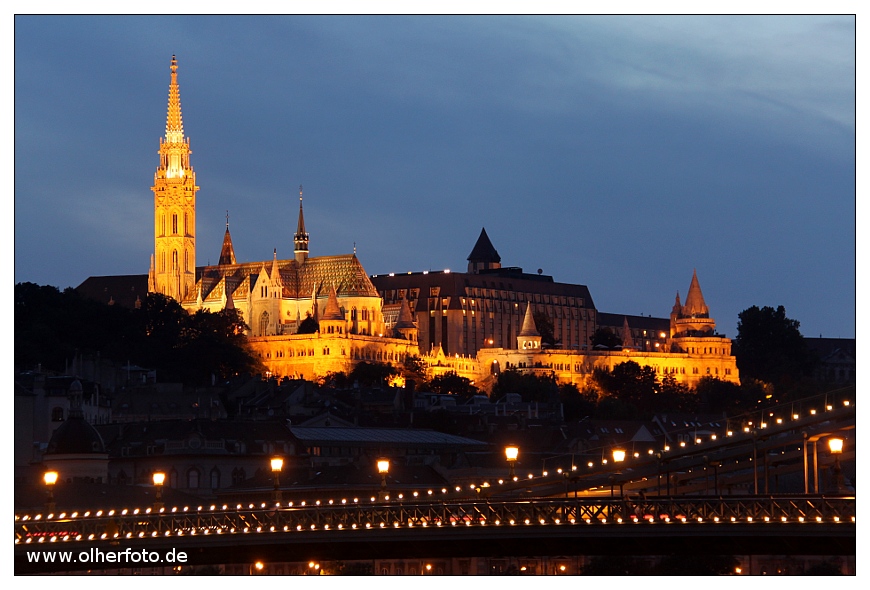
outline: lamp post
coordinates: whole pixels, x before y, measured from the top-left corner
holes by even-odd
[[[270,459],[270,464],[273,475],[274,486],[272,498],[274,503],[279,504],[282,500],[282,493],[280,489],[280,474],[282,470],[284,461],[282,457],[277,456]]]
[[[518,458],[519,448],[514,445],[509,445],[505,447],[505,453],[506,459],[509,464],[510,471],[509,472],[509,477],[514,481],[517,479],[515,475],[515,464]]]
[[[386,479],[390,466],[390,461],[385,458],[377,459],[377,467],[378,471],[381,476],[381,488],[379,495],[380,500],[385,501],[389,499],[387,491],[387,484]]]
[[[625,459],[626,451],[622,449],[617,448],[612,451],[612,457],[615,464],[621,464]],[[614,495],[614,483],[615,475],[619,475],[622,473],[618,470],[610,479],[611,485],[611,497],[615,496]],[[623,496],[622,483],[620,480],[620,496]]]
[[[58,478],[58,471],[51,470],[44,473],[43,479],[45,484],[47,487],[47,495],[46,510],[50,513],[54,513],[56,506],[54,498],[53,490]]]
[[[154,511],[158,511],[164,507],[162,491],[165,480],[165,472],[154,472],[152,475],[152,481],[155,488],[155,501],[153,507]]]
[[[837,493],[841,493],[844,487],[841,469],[839,459],[839,455],[842,454],[844,441],[840,438],[830,438],[828,441],[829,449],[834,458],[834,462],[832,468],[832,473],[830,491]]]

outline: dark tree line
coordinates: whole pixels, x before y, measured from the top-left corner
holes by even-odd
[[[72,288],[61,291],[51,286],[41,286],[31,283],[20,283],[15,285],[15,368],[31,369],[40,364],[44,370],[64,370],[75,355],[100,354],[102,358],[124,364],[128,362],[157,370],[160,381],[179,381],[189,385],[209,384],[212,378],[225,379],[237,374],[261,372],[262,368],[247,346],[243,331],[245,327],[238,310],[225,310],[215,313],[203,309],[191,315],[172,299],[158,294],[147,294],[139,310],[104,304],[82,297]]]

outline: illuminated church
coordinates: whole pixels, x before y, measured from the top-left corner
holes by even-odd
[[[738,372],[729,339],[715,332],[715,324],[705,302],[695,273],[683,305],[678,296],[669,321],[665,319],[598,313],[586,286],[558,283],[543,274],[531,275],[515,267],[501,267],[501,260],[484,229],[469,256],[468,273],[430,272],[368,276],[355,254],[310,257],[301,188],[293,258],[279,258],[276,250],[267,261],[237,262],[228,221],[217,264],[196,268],[196,177],[190,162],[190,143],[183,130],[176,60],[173,55],[165,135],[160,144],[160,162],[154,177],[154,248],[147,280],[148,290],[175,298],[187,311],[237,309],[248,327],[248,341],[271,375],[311,379],[335,371],[348,372],[361,360],[399,365],[409,357],[420,356],[430,377],[452,371],[470,379],[485,391],[505,368],[554,377],[559,381],[585,385],[596,368],[611,368],[627,360],[654,368],[660,379],[669,376],[690,386],[707,376],[738,383]],[[608,326],[621,337],[623,346],[604,350],[590,347],[590,337],[600,326]],[[552,321],[556,346],[544,347],[532,314],[543,313]]]
[[[272,375],[312,379],[331,371],[350,371],[354,363],[364,360],[399,364],[409,356],[418,356],[417,331],[405,301],[396,306],[395,320],[386,326],[380,297],[355,254],[309,257],[309,234],[305,228],[301,187],[293,258],[279,259],[276,249],[271,260],[239,263],[235,256],[228,220],[217,265],[196,267],[196,177],[190,161],[190,140],[184,136],[176,59],[173,55],[165,135],[160,144],[160,163],[154,175],[154,249],[148,276],[148,291],[160,293],[176,299],[187,311],[237,309],[248,327],[249,343]],[[318,322],[315,329],[306,329],[306,320]]]

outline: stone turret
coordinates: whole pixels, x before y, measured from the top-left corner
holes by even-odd
[[[541,346],[541,336],[537,329],[531,308],[531,302],[528,302],[521,330],[517,337],[517,341],[518,349],[523,350],[540,350]]]
[[[417,342],[418,329],[416,323],[413,319],[407,299],[403,298],[401,301],[401,305],[396,324],[394,328],[395,332],[401,337],[412,342]]]

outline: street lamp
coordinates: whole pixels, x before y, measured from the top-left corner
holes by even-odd
[[[828,443],[830,452],[834,457],[834,463],[832,467],[832,474],[831,491],[837,493],[841,493],[844,487],[842,479],[842,474],[839,459],[840,454],[842,454],[844,442],[842,438],[829,438]]]
[[[389,471],[390,465],[389,459],[383,458],[377,460],[377,467],[378,471],[381,476],[381,489],[379,495],[382,501],[388,499],[386,478]]]
[[[51,470],[44,473],[43,479],[48,491],[46,505],[46,509],[49,513],[53,513],[56,507],[54,499],[53,489],[58,479],[58,471]]]
[[[165,479],[165,472],[154,472],[152,475],[152,482],[156,489],[155,495],[154,510],[158,511],[164,507],[162,492]]]
[[[282,457],[277,456],[270,459],[270,464],[273,475],[274,486],[273,495],[273,501],[277,504],[282,501],[282,493],[279,487],[279,477],[282,470],[284,461]]]
[[[612,457],[615,464],[621,463],[625,460],[626,452],[625,450],[617,448],[612,451]],[[614,489],[615,475],[619,475],[620,473],[618,470],[614,475],[610,477],[611,489],[611,497],[615,496],[614,495]],[[620,482],[620,494],[622,497],[622,482]]]
[[[514,480],[516,480],[515,471],[515,464],[518,458],[519,448],[514,445],[509,445],[505,447],[505,455],[510,467],[509,477]]]

